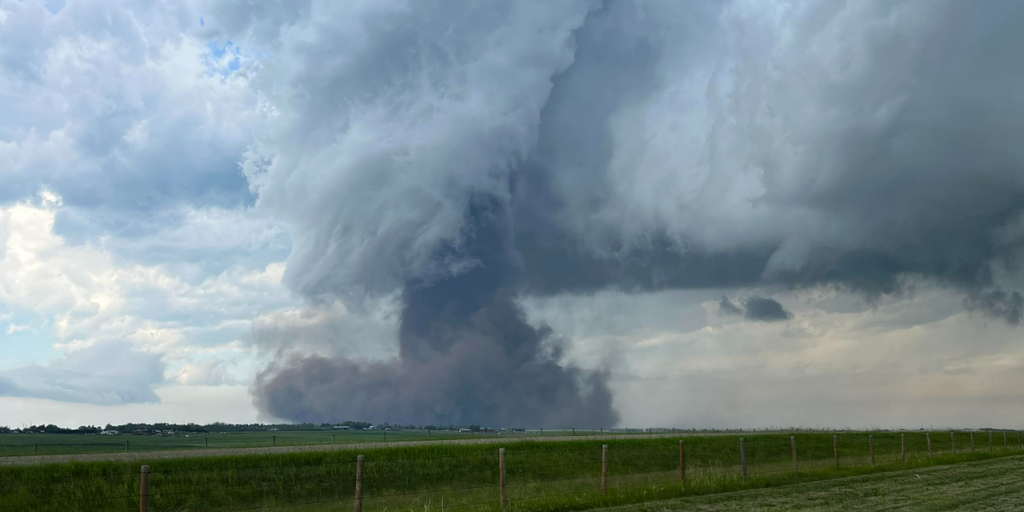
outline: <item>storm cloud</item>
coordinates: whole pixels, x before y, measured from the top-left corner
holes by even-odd
[[[753,296],[746,299],[743,308],[737,305],[724,296],[719,303],[718,314],[722,316],[743,316],[746,320],[771,322],[789,320],[793,315],[783,307],[781,303],[771,298]]]
[[[782,321],[791,318],[792,314],[788,311],[777,301],[771,298],[755,297],[751,297],[746,302],[746,307],[745,318],[757,321]]]
[[[218,23],[234,5],[226,2],[209,12],[210,29],[239,37],[269,53],[260,83],[278,115],[276,127],[248,151],[241,166],[261,209],[290,224],[294,243],[285,277],[288,286],[311,302],[402,295],[398,359],[383,363],[285,353],[259,377],[253,393],[262,412],[289,419],[340,419],[503,422],[518,419],[540,425],[615,422],[602,372],[581,370],[562,360],[555,333],[526,323],[516,299],[528,295],[586,294],[607,288],[635,293],[676,288],[837,287],[872,298],[903,291],[916,280],[938,281],[965,294],[967,307],[1019,322],[1019,293],[998,292],[1019,261],[1024,193],[1024,156],[1017,140],[1024,129],[1024,34],[1015,28],[1024,17],[1024,4],[1007,0],[975,5],[953,1],[770,2],[584,1],[463,3],[438,0],[423,2],[310,2],[308,9],[278,13],[271,8],[244,22]],[[779,320],[790,315],[777,301],[765,298],[744,304],[751,320]]]

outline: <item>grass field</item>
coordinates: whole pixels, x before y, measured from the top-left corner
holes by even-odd
[[[770,511],[796,511],[807,512],[837,510],[852,511],[902,510],[928,512],[933,511],[1024,510],[1024,458],[1017,456],[975,462],[845,478],[773,488],[724,493],[602,509],[594,512],[668,512],[698,510],[703,512]]]
[[[448,431],[401,430],[397,431],[317,431],[246,432],[225,434],[213,433],[191,434],[187,437],[183,434],[165,437],[128,435],[110,436],[78,434],[0,434],[0,457],[17,456],[123,452],[128,451],[151,451],[230,448],[250,448],[261,447],[367,443],[385,441],[392,442],[438,440],[493,438],[508,437],[498,433],[461,433]],[[517,433],[512,437],[526,435],[531,437],[571,435],[573,431],[561,430],[549,430],[541,432]],[[584,436],[598,432],[578,430],[575,435]]]
[[[556,441],[552,442],[511,441],[505,445],[507,490],[511,506],[516,510],[565,511],[782,485],[883,471],[969,461],[1020,453],[1015,443],[1003,449],[1001,432],[990,454],[987,434],[977,435],[972,453],[969,433],[956,433],[957,454],[952,454],[949,432],[932,434],[932,458],[928,457],[925,433],[906,432],[907,461],[901,461],[901,433],[874,433],[876,464],[871,466],[867,433],[839,433],[840,467],[835,468],[832,434],[796,434],[799,473],[794,476],[789,434],[744,435],[748,478],[740,477],[738,436],[686,436],[686,491],[679,482],[679,438],[670,438]],[[248,510],[302,511],[351,510],[354,489],[357,451],[339,450],[327,452],[161,460],[152,462],[152,503],[154,511],[209,511]],[[364,511],[498,510],[498,445],[448,445],[404,446],[365,450]],[[104,462],[10,467],[0,467],[0,510],[105,511],[138,510],[139,463]],[[602,444],[609,444],[608,493],[600,493]]]

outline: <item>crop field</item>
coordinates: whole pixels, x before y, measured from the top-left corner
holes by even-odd
[[[949,432],[931,432],[932,451],[929,457],[926,432],[838,433],[834,441],[832,433],[795,433],[797,459],[795,471],[789,434],[744,435],[742,444],[747,476],[742,475],[740,436],[727,435],[656,438],[587,439],[542,442],[509,440],[507,444],[446,444],[303,453],[156,460],[151,465],[149,497],[153,511],[220,511],[243,510],[296,511],[352,510],[359,454],[363,456],[363,511],[500,510],[500,446],[505,449],[505,489],[508,506],[515,510],[564,511],[769,487],[878,472],[964,462],[1022,454],[1014,436],[994,433],[990,450],[987,433],[976,433],[973,452],[969,432],[956,432],[954,454]],[[75,512],[140,510],[140,463],[98,462],[0,467],[0,510],[69,511]],[[603,445],[607,445],[607,471],[602,492]],[[680,461],[685,456],[685,484],[681,483]],[[875,461],[872,465],[869,435],[874,440]],[[838,446],[838,468],[833,446]]]
[[[499,433],[461,433],[450,431],[401,430],[391,431],[318,430],[310,431],[246,432],[221,434],[217,433],[181,434],[165,437],[137,435],[123,435],[113,436],[78,434],[0,434],[0,457],[19,456],[150,451],[269,447],[274,446],[295,446],[389,442],[493,438],[508,437]],[[514,433],[513,437],[526,435],[530,437],[575,435],[582,436],[599,433],[595,431],[550,430],[542,431],[533,430],[526,433]],[[626,432],[603,432],[607,434]]]

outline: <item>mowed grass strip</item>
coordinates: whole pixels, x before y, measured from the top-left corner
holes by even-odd
[[[866,433],[840,434],[841,468],[834,468],[832,434],[797,434],[799,474],[793,475],[789,435],[774,434],[745,436],[749,479],[739,478],[739,436],[686,436],[687,484],[685,492],[679,482],[679,438],[515,442],[507,444],[506,466],[507,491],[512,507],[523,510],[579,510],[584,508],[777,485],[901,468],[900,433],[874,433],[877,465],[871,467]],[[366,455],[364,479],[364,510],[496,510],[498,506],[498,445],[447,445],[322,452],[158,460],[151,463],[152,509],[156,511],[297,510],[331,510],[352,507],[357,454]],[[50,465],[0,467],[0,510],[68,511],[72,512],[138,510],[139,463],[100,462]],[[917,466],[973,460],[1016,453],[1017,449],[1004,450],[949,453],[948,431],[945,451],[933,434],[933,457],[929,459],[926,452],[910,452],[906,465]],[[609,493],[600,493],[601,445],[609,444]],[[908,433],[908,447],[910,438],[924,433]]]
[[[409,430],[367,430],[332,430],[259,432],[205,433],[183,433],[171,436],[139,436],[127,434],[115,436],[88,434],[0,434],[0,457],[77,454],[119,453],[127,450],[132,452],[244,448],[356,444],[365,443],[458,440],[507,438],[507,434],[492,432],[461,433],[452,431]],[[511,438],[604,435],[641,435],[637,432],[582,430],[555,429],[542,431],[516,432]]]
[[[0,434],[0,457],[18,456],[124,452],[127,441],[129,451],[152,451],[230,448],[251,448],[277,446],[299,446],[383,442],[385,433],[381,431],[302,431],[219,433],[206,433],[160,437],[128,435],[111,436],[74,434]],[[462,434],[455,432],[442,431],[429,433],[422,430],[403,430],[386,432],[388,442],[491,438],[500,437],[496,434]]]

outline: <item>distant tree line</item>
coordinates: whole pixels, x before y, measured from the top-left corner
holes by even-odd
[[[261,423],[237,424],[219,422],[203,425],[192,423],[183,424],[167,423],[128,423],[116,425],[108,424],[104,427],[90,425],[73,428],[64,428],[51,424],[34,425],[21,428],[13,428],[0,425],[0,434],[25,433],[69,434],[97,434],[104,430],[115,430],[122,433],[131,433],[135,431],[170,431],[186,433],[246,432],[267,431],[273,429],[284,431],[328,430],[338,426],[346,426],[353,430],[382,429],[405,430],[446,430],[455,431],[465,427],[474,432],[482,431],[483,427],[476,425],[463,426],[455,425],[432,425],[418,426],[410,424],[373,423],[354,421],[345,421],[338,423],[329,423],[265,424]]]

